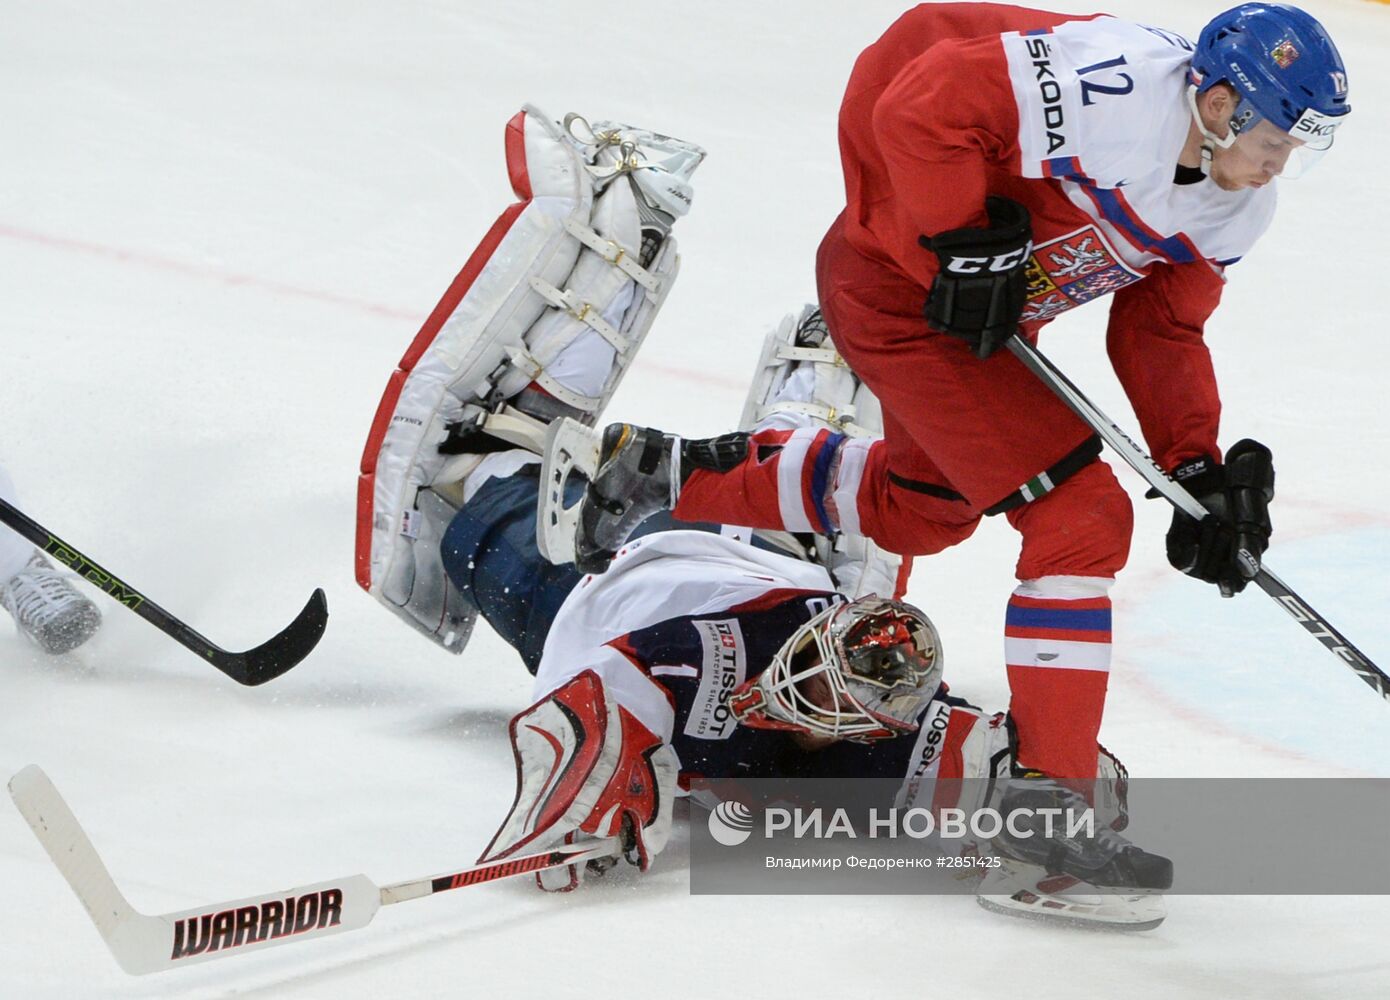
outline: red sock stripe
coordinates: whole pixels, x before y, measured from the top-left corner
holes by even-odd
[[[1101,643],[1112,643],[1112,631],[1062,629],[1031,626],[1007,626],[1005,630],[1006,637],[1013,638],[1036,639]]]

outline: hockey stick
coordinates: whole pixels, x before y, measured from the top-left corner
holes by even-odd
[[[1031,344],[1020,336],[1013,336],[1006,342],[1011,352],[1062,400],[1162,496],[1180,511],[1199,520],[1209,513],[1194,497],[1155,463],[1151,456],[1087,398],[1077,387]],[[1390,677],[1367,657],[1266,566],[1262,565],[1253,582],[1278,603],[1309,633],[1340,658],[1368,685],[1386,700],[1390,700]]]
[[[8,526],[86,580],[239,683],[250,686],[262,684],[288,671],[308,655],[317,644],[325,629],[328,616],[325,593],[318,588],[292,623],[270,640],[248,651],[237,653],[224,650],[104,569],[72,546],[45,529],[16,508],[0,498],[0,522]]]
[[[141,975],[260,949],[360,929],[370,922],[380,907],[482,883],[614,855],[620,850],[616,839],[588,841],[437,876],[378,886],[363,874],[161,915],[145,915],[133,909],[118,889],[91,842],[51,781],[38,765],[28,765],[8,782],[11,796],[41,844],[78,897],[121,968],[130,975]]]

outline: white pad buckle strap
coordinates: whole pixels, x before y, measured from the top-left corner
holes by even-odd
[[[566,219],[565,229],[578,240],[653,294],[662,295],[664,283],[661,277],[641,266],[637,259],[638,251],[624,246],[614,240],[601,236],[590,227],[573,219]]]

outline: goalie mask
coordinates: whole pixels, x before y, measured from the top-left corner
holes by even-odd
[[[768,668],[733,691],[728,704],[739,722],[757,728],[781,729],[834,739],[875,740],[916,730],[916,717],[938,691],[942,674],[940,638],[925,614],[902,602],[871,596],[830,607],[807,621],[779,649]]]

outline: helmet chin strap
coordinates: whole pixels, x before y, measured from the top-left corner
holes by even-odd
[[[1228,128],[1228,134],[1224,137],[1217,136],[1206,127],[1197,105],[1197,86],[1191,83],[1187,90],[1187,100],[1193,120],[1204,140],[1201,148],[1202,172],[1209,175],[1215,148],[1229,149],[1239,137],[1234,129]]]

